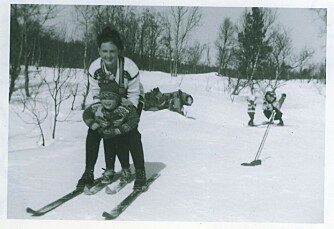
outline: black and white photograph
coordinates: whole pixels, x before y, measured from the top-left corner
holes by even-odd
[[[121,223],[118,228],[140,225],[157,228],[149,223],[158,223],[162,226],[171,223],[190,223],[190,227],[213,228],[254,228],[258,225],[267,228],[329,228],[333,196],[333,162],[332,149],[333,125],[330,88],[331,51],[333,3],[325,1],[305,1],[302,5],[292,1],[253,1],[199,2],[195,4],[188,1],[173,2],[127,1],[73,1],[7,1],[3,6],[6,12],[0,21],[4,31],[1,38],[2,99],[1,103],[2,129],[1,183],[5,184],[1,198],[1,214],[6,228],[50,228],[68,227],[67,222],[85,223],[79,228],[97,228],[94,222],[103,223],[103,228]]]

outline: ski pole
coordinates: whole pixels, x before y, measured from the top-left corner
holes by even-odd
[[[271,116],[270,120],[267,126],[265,133],[261,142],[258,150],[254,160],[258,160],[259,157],[261,153],[265,142],[267,137],[272,123],[275,115],[276,114],[274,110]]]
[[[251,166],[260,165],[261,164],[261,160],[258,159],[261,153],[265,142],[267,137],[272,123],[275,116],[275,112],[274,110],[270,118],[265,132],[259,147],[254,160],[250,163],[242,163],[241,165],[247,166]]]

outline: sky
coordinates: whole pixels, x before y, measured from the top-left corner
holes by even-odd
[[[315,56],[314,60],[317,61],[323,60],[325,52],[324,46],[326,41],[325,36],[320,37],[322,22],[317,17],[316,13],[308,9],[298,8],[300,9],[277,8],[277,15],[278,13],[277,23],[281,24],[289,33],[291,38],[294,49],[298,52],[306,46],[315,50]],[[203,25],[196,33],[199,39],[203,41],[207,40],[213,44],[216,39],[218,34],[217,32],[220,25],[227,16],[235,23],[239,22],[245,8],[241,7],[230,8],[216,7],[214,8],[210,7],[208,8],[203,8]]]
[[[277,17],[276,24],[278,24],[287,31],[292,41],[293,50],[297,55],[305,46],[315,51],[312,61],[316,63],[321,62],[325,59],[326,53],[326,36],[320,32],[323,27],[323,23],[319,18],[316,13],[308,8],[284,8],[281,7],[277,8],[271,8],[277,10]],[[202,44],[210,44],[211,48],[210,50],[211,62],[215,62],[217,53],[214,45],[216,38],[217,40],[219,26],[223,22],[225,18],[230,18],[233,23],[238,24],[240,23],[242,16],[246,8],[244,7],[204,7],[200,7],[202,14],[202,18],[200,26],[191,34],[191,42],[199,41]],[[62,12],[60,13],[61,17],[58,17],[57,20],[62,20],[68,25],[68,29],[73,30],[75,26],[75,22],[73,21],[72,12],[73,8],[70,6],[66,6]],[[137,10],[139,11],[144,8],[151,7],[160,12],[167,10],[170,7],[164,6],[152,6],[137,6]],[[73,34],[71,30],[68,34]]]

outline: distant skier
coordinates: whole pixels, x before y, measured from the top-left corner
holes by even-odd
[[[269,121],[273,121],[271,120],[270,120],[273,113],[274,112],[275,112],[275,116],[274,116],[273,120],[279,120],[279,121],[278,125],[283,127],[284,123],[282,119],[282,113],[280,110],[286,96],[285,94],[282,94],[282,96],[278,102],[277,100],[276,93],[273,91],[267,91],[265,94],[263,101],[263,112]]]
[[[249,126],[254,126],[254,120],[255,112],[257,104],[256,101],[256,97],[252,95],[247,98],[248,106],[248,114],[250,118],[249,122],[248,123]]]
[[[98,152],[99,144],[94,144],[95,141],[100,142],[102,138],[109,141],[104,141],[105,155],[106,169],[103,174],[102,181],[104,183],[110,183],[112,180],[115,173],[114,168],[116,153],[120,161],[122,168],[122,177],[121,179],[125,181],[130,180],[131,174],[129,167],[129,159],[123,154],[116,149],[119,149],[117,136],[129,133],[135,129],[139,122],[139,117],[134,106],[130,104],[128,105],[121,105],[121,96],[119,93],[119,85],[114,81],[110,81],[110,82],[101,86],[100,91],[100,101],[89,106],[83,113],[83,120],[88,127],[94,131],[94,142],[87,141],[87,152]],[[94,168],[97,160],[98,154],[92,153],[88,153],[86,159],[86,167]],[[90,177],[85,175],[79,180],[77,187],[83,187],[86,185],[91,185],[94,181],[93,172]]]

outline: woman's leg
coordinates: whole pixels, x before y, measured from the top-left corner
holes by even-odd
[[[85,170],[82,176],[79,180],[77,184],[77,188],[84,188],[87,184],[87,186],[91,186],[93,184],[94,180],[94,168],[97,160],[99,149],[100,142],[101,138],[100,134],[96,131],[89,129],[87,134],[86,141],[86,159]]]
[[[86,169],[90,169],[94,170],[95,165],[98,157],[99,150],[101,138],[101,135],[95,130],[89,129],[88,132],[86,139]]]
[[[145,166],[144,155],[143,148],[141,140],[141,135],[137,128],[122,136],[124,140],[121,145],[128,146],[126,152],[130,151],[134,164],[136,172],[136,179],[134,183],[134,189],[142,190],[143,191],[147,189],[147,185]]]
[[[124,161],[129,161],[129,151],[130,151],[133,161],[134,165],[136,169],[143,169],[145,168],[144,163],[144,155],[143,148],[141,140],[141,135],[138,130],[137,128],[125,134],[120,136],[119,145],[119,156],[123,158]]]

